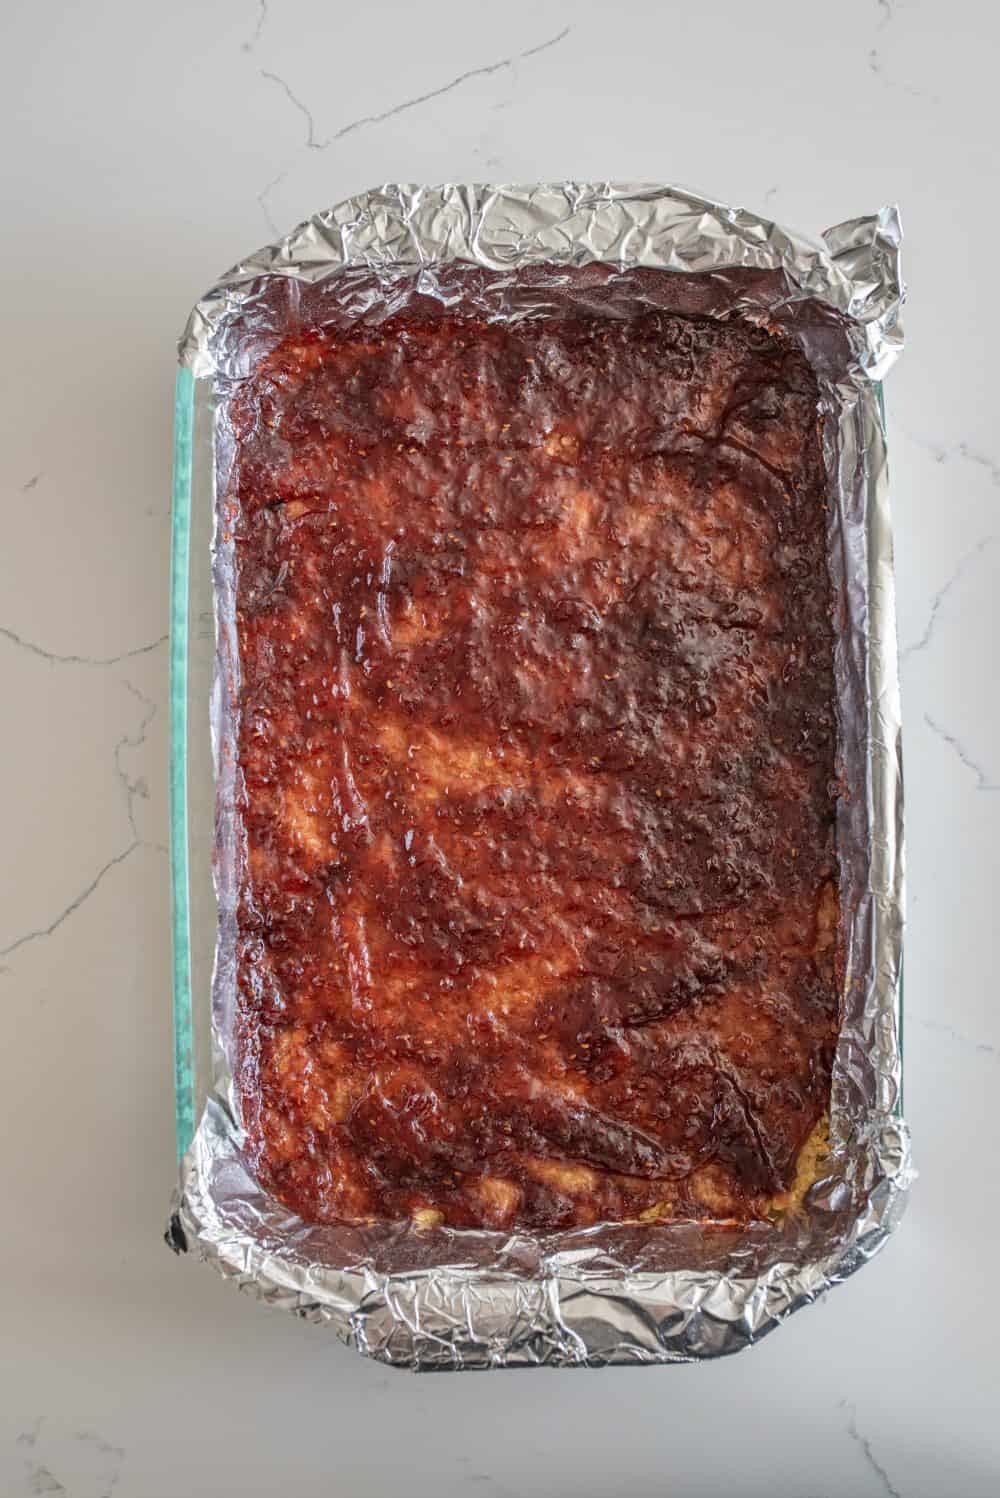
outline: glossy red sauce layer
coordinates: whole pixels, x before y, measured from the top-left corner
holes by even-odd
[[[240,1081],[245,1122],[261,1179],[309,1221],[410,1216],[457,1225],[557,1227],[642,1216],[750,1219],[793,1179],[799,1149],[827,1106],[837,1020],[834,693],[823,471],[814,376],[799,351],[746,324],[647,312],[627,322],[586,316],[497,325],[429,309],[347,337],[310,333],[285,340],[229,403],[238,449],[231,499],[238,577],[239,739],[246,860],[239,912]]]

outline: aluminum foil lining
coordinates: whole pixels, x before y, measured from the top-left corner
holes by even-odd
[[[413,1228],[409,1225],[309,1226],[260,1189],[245,1158],[231,1067],[236,879],[232,683],[237,677],[231,555],[217,526],[214,565],[218,656],[212,718],[217,784],[216,886],[220,915],[213,1006],[215,1085],[181,1169],[167,1236],[173,1247],[197,1253],[262,1300],[332,1326],[347,1343],[385,1363],[423,1369],[673,1362],[720,1356],[757,1341],[788,1315],[855,1271],[882,1246],[901,1216],[912,1177],[908,1131],[900,1115],[899,990],[903,889],[900,717],[885,444],[878,385],[901,348],[900,225],[894,208],[838,225],[813,242],[750,213],[669,186],[563,183],[528,187],[386,185],[319,214],[228,272],[195,307],[180,345],[180,359],[201,383],[200,395],[222,414],[226,393],[309,299],[322,298],[327,321],[384,317],[416,293],[468,304],[494,318],[540,315],[559,289],[559,268],[601,262],[617,271],[654,270],[666,304],[695,296],[700,310],[747,316],[783,326],[800,341],[819,377],[831,495],[829,558],[839,619],[835,660],[842,764],[853,792],[837,813],[846,971],[830,1113],[831,1151],[800,1212],[742,1231],[704,1231],[695,1225],[604,1225],[546,1236]],[[227,448],[224,418],[217,414],[215,493],[224,489]],[[643,278],[611,277],[623,304]],[[534,291],[524,292],[524,270],[536,269]]]

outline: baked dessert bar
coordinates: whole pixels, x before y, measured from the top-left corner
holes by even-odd
[[[462,1227],[554,1229],[635,1218],[745,1223],[783,1203],[827,1109],[838,1009],[835,715],[824,474],[815,376],[795,344],[749,322],[638,309],[633,317],[570,314],[490,322],[425,300],[374,327],[289,332],[227,403],[236,456],[224,504],[236,554],[238,756],[243,863],[238,915],[238,1083],[250,1151],[264,1184],[309,1222],[399,1218]]]

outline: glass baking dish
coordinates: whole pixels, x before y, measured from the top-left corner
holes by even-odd
[[[181,1163],[166,1240],[177,1251],[193,1252],[262,1300],[331,1326],[344,1341],[382,1361],[421,1369],[691,1361],[740,1350],[868,1261],[899,1223],[912,1173],[901,1107],[898,985],[903,881],[898,693],[882,378],[901,347],[898,213],[891,206],[806,240],[764,219],[666,185],[384,186],[323,212],[225,274],[194,308],[183,340],[176,388],[171,657],[171,813],[177,1142]],[[842,886],[848,956],[831,1109],[831,1153],[807,1205],[755,1225],[736,1240],[706,1236],[695,1223],[599,1225],[579,1233],[519,1237],[517,1266],[508,1263],[509,1234],[402,1231],[399,1222],[313,1226],[290,1215],[257,1181],[232,1110],[232,987],[228,962],[214,974],[218,915],[213,873],[217,864],[225,910],[232,910],[233,840],[218,854],[212,723],[220,724],[222,831],[233,825],[232,724],[223,675],[216,688],[214,571],[218,577],[224,644],[233,642],[228,548],[214,557],[216,432],[227,438],[220,393],[243,372],[242,340],[279,308],[316,308],[344,325],[416,287],[450,303],[457,289],[507,317],[512,263],[549,306],[552,269],[598,261],[621,270],[709,272],[712,304],[724,316],[734,303],[792,326],[819,375],[824,410],[833,420],[825,445],[830,473],[829,573],[841,599],[836,656],[845,772],[861,793],[840,802]],[[685,298],[685,276],[665,298]]]

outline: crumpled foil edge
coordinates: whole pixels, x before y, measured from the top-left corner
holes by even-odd
[[[725,278],[730,270],[778,273],[780,293],[733,295],[728,307],[792,322],[803,305],[833,309],[847,328],[851,358],[822,382],[828,465],[838,503],[833,567],[851,618],[837,680],[853,678],[863,700],[864,798],[855,796],[848,837],[865,831],[869,856],[851,924],[842,1031],[835,1062],[831,1110],[832,1160],[811,1192],[801,1221],[735,1236],[667,1226],[593,1228],[548,1239],[436,1230],[428,1235],[398,1224],[334,1229],[309,1228],[260,1190],[245,1163],[225,1045],[215,1035],[215,1085],[182,1166],[166,1238],[173,1248],[197,1253],[257,1298],[333,1328],[343,1340],[384,1363],[426,1370],[505,1366],[683,1362],[729,1354],[760,1339],[792,1313],[853,1273],[880,1249],[899,1221],[913,1176],[908,1131],[900,1114],[899,983],[903,917],[902,785],[891,538],[884,433],[876,387],[901,349],[900,225],[895,208],[840,224],[814,242],[749,213],[670,186],[567,183],[525,187],[385,185],[318,215],[229,271],[195,307],[180,344],[180,360],[208,388],[233,376],[221,333],[249,315],[275,276],[312,285],[356,267],[381,275],[411,274],[418,288],[439,295],[434,269],[456,262],[502,272],[527,264],[644,267]],[[218,677],[213,723],[218,755],[223,712]],[[216,609],[221,647],[226,611]]]

